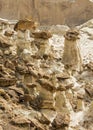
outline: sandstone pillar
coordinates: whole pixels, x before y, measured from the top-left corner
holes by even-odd
[[[80,72],[82,67],[82,60],[80,52],[80,49],[78,41],[79,37],[77,36],[79,36],[79,32],[76,30],[70,30],[66,32],[65,36],[64,47],[63,58],[63,62],[65,69],[67,69],[70,74],[73,74],[73,72]]]

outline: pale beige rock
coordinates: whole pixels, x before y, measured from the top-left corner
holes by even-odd
[[[93,70],[93,62],[90,61],[87,65],[87,66],[89,69]]]
[[[58,111],[62,112],[61,111],[64,113],[69,113],[69,111],[66,105],[66,101],[63,93],[61,92],[56,92],[55,101],[55,107],[56,111],[60,112]]]
[[[93,87],[92,83],[86,83],[85,87],[85,91],[86,93],[89,97],[93,97]]]
[[[84,116],[84,120],[83,124],[84,128],[86,128],[90,130],[92,130],[93,126],[93,101],[92,101],[89,106],[86,110]]]
[[[23,49],[27,49],[27,51],[30,55],[32,53],[31,44],[30,42],[22,40],[18,40],[16,41],[17,49],[17,54],[19,55],[25,50]]]
[[[0,126],[0,130],[3,130],[2,126]]]
[[[62,63],[63,62],[65,68],[69,70],[70,71],[81,71],[82,65],[82,60],[80,52],[79,44],[77,39],[78,39],[79,32],[76,30],[70,30],[66,32],[64,46],[63,59]]]
[[[14,35],[14,31],[10,29],[9,29],[5,31],[4,35],[8,37],[12,37]]]
[[[77,102],[77,111],[82,111],[83,109],[83,101],[80,99],[78,99]]]
[[[0,89],[0,96],[6,99],[7,100],[11,99],[10,98],[9,95],[4,91],[6,90]]]
[[[9,47],[13,45],[11,41],[6,37],[4,35],[0,35],[0,47],[5,48]]]
[[[42,86],[45,86],[43,85],[39,86],[39,84],[36,88],[36,92],[39,93],[39,94],[42,98],[43,100],[41,108],[44,109],[51,109],[55,110],[54,100],[53,96],[53,92],[48,90]]]
[[[43,40],[45,39],[35,39],[36,45],[38,49],[37,54],[36,52],[37,56],[41,56],[42,57],[44,55],[49,55],[51,50],[51,45],[50,47],[48,39]]]

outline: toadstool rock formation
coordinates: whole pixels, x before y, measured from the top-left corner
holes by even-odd
[[[78,38],[79,34],[79,31],[75,30],[76,29],[72,29],[68,31],[67,31],[65,35],[64,51],[63,54],[63,61],[65,69],[66,69],[71,73],[73,73],[73,71],[81,71],[82,65],[82,58],[80,52],[79,43],[78,42],[79,36]]]
[[[32,31],[36,29],[38,24],[39,23],[32,21],[34,20],[23,19],[25,20],[20,20],[15,24],[14,29],[16,31],[18,31],[25,32],[25,36],[24,34],[25,40],[29,40],[30,39],[30,35],[28,30]]]
[[[41,57],[46,56],[48,56],[50,52],[50,48],[49,41],[48,41],[50,37],[51,39],[52,35],[49,31],[38,31],[40,32],[36,32],[32,33],[34,38],[35,38],[34,43],[35,41],[37,48],[38,46],[38,50],[37,55]]]

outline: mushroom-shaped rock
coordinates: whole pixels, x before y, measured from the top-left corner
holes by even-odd
[[[48,31],[41,31],[39,32],[34,32],[31,34],[35,37],[33,38],[38,38],[41,39],[39,38],[44,39],[48,39],[52,37],[52,34]]]
[[[50,53],[51,46],[49,45],[49,41],[48,41],[50,37],[51,39],[52,35],[49,31],[38,31],[40,32],[36,32],[32,33],[33,37],[35,38],[34,42],[36,45],[38,49],[37,56],[43,57],[41,56],[45,57],[43,56],[48,56]]]
[[[39,23],[35,22],[32,20],[24,19],[26,20],[20,20],[15,24],[14,29],[16,31],[20,30],[23,31],[28,30],[26,29],[31,30],[31,29],[35,30],[38,24]]]
[[[64,49],[63,56],[63,61],[64,67],[70,71],[70,72],[77,71],[81,71],[82,65],[82,60],[80,52],[80,49],[78,41],[79,37],[79,31],[76,30],[76,29],[72,29],[68,31],[67,31],[65,35]]]
[[[38,24],[38,23],[32,20],[24,19],[25,20],[20,20],[16,23],[14,27],[14,31],[22,31],[18,33],[18,37],[21,38],[23,38],[22,34],[23,30],[25,32],[24,36],[25,40],[31,40],[30,37],[30,31],[33,31],[37,28]]]

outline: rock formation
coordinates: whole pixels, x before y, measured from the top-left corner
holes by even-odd
[[[29,34],[25,34],[25,39],[29,40],[30,38],[29,31],[32,31],[36,29],[38,24],[39,23],[35,22],[32,20],[24,19],[26,20],[20,20],[16,23],[14,27],[14,31],[22,31],[26,33],[28,33]],[[27,31],[28,32],[26,32],[26,31]]]
[[[26,19],[24,20],[20,20],[15,24],[14,29],[16,31],[21,30],[19,31],[24,31],[28,29],[31,30],[31,29],[35,30],[37,26],[37,23],[31,20]]]
[[[48,57],[51,52],[51,46],[49,44],[49,38],[53,37],[52,36],[52,34],[48,31],[38,31],[40,32],[36,32],[32,33],[33,36],[35,40],[34,39],[33,44],[35,44],[35,42],[38,49],[38,51],[36,55],[40,57],[44,57],[42,58],[47,57]]]
[[[74,30],[70,30],[66,32],[65,36],[64,49],[63,58],[63,62],[65,69],[68,69],[68,71],[81,71],[82,65],[82,60],[80,52],[79,43],[78,42],[79,36],[78,38],[79,32],[78,31],[73,29]]]
[[[25,41],[25,39],[19,39],[18,37],[14,38],[16,36],[15,32],[13,35],[6,35],[0,32],[0,129],[5,130],[9,129],[10,130],[34,130],[36,129],[43,130],[92,130],[93,128],[93,115],[92,117],[93,109],[93,50],[93,42],[89,39],[90,33],[92,36],[93,28],[93,20],[92,20],[81,26],[77,27],[80,30],[79,33],[75,30],[70,30],[66,32],[65,39],[63,34],[57,36],[57,33],[52,35],[50,32],[41,30],[38,32],[33,33],[34,38],[33,45],[37,46],[37,50],[33,50],[32,42],[28,41]],[[80,38],[78,42],[80,42],[82,58],[83,58],[82,64],[83,70],[81,74],[78,73],[77,76],[71,76],[65,68],[64,72],[64,64],[62,62],[62,54],[64,54],[64,42],[67,41],[69,47],[74,45],[77,45],[76,40],[80,32]],[[45,43],[46,47],[42,54],[43,56],[50,45],[52,48],[50,52],[53,56],[52,58],[48,58],[45,56],[37,58],[36,53],[38,53],[41,47],[41,43]],[[76,66],[76,70],[80,61],[78,62],[74,60]],[[75,46],[75,51],[78,51],[77,47]],[[71,66],[71,71],[73,70]]]

